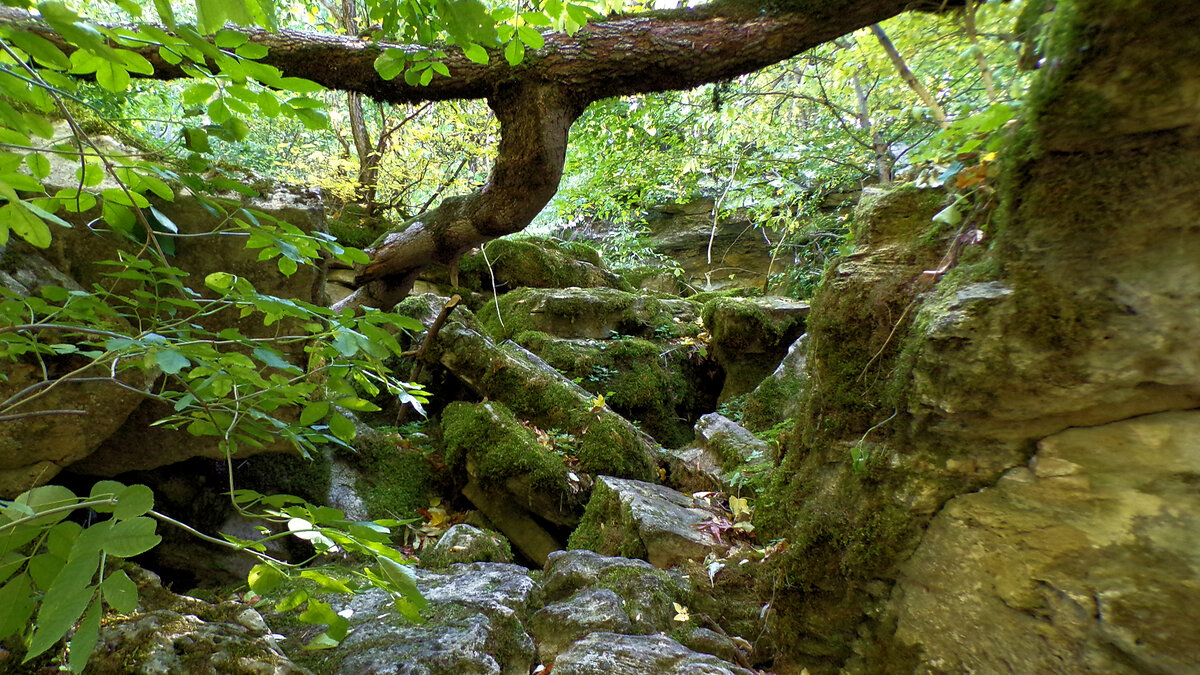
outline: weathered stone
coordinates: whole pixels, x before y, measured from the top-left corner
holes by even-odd
[[[507,541],[500,535],[465,524],[457,524],[442,534],[431,551],[421,553],[421,562],[424,567],[433,568],[447,567],[451,564],[481,562],[512,563],[512,554]]]
[[[0,397],[8,405],[7,414],[28,416],[4,420],[0,425],[0,497],[13,498],[22,492],[51,480],[65,467],[88,456],[109,435],[117,429],[145,397],[139,391],[148,391],[158,373],[133,369],[122,371],[117,380],[105,381],[106,371],[82,371],[73,375],[90,381],[64,382],[51,386],[53,378],[70,374],[89,363],[83,357],[68,355],[42,355],[40,359],[22,358],[5,363],[1,366]],[[39,298],[44,287],[56,287],[72,291],[82,290],[79,284],[54,267],[40,255],[28,251],[11,249],[5,252],[5,269],[0,272],[0,285],[19,296]],[[48,411],[66,411],[59,414],[40,414]]]
[[[593,405],[593,396],[527,350],[512,342],[497,344],[478,330],[473,314],[462,308],[455,310],[439,334],[435,352],[442,365],[483,398],[504,403],[519,419],[529,421],[542,430],[555,430],[572,434],[577,442],[573,452],[579,461],[577,469],[585,474],[612,473],[625,477],[648,479],[656,475],[657,450],[653,441],[629,422],[606,407]],[[397,309],[423,321],[436,314],[430,306],[440,307],[445,303],[435,296],[425,295],[407,299]]]
[[[600,631],[618,633],[632,633],[633,625],[623,606],[624,601],[611,589],[600,588],[581,591],[566,600],[546,606],[532,615],[530,622],[530,631],[537,645],[538,659],[544,663],[552,661],[575,641],[593,632]]]
[[[618,276],[604,267],[596,250],[585,244],[525,235],[494,240],[486,245],[486,258],[479,248],[464,255],[459,263],[457,279],[462,287],[472,291],[490,293],[494,290],[501,293],[520,287],[538,288],[601,287],[627,290],[629,286]]]
[[[630,632],[643,634],[669,631],[675,627],[673,603],[688,603],[689,588],[686,578],[659,569],[642,560],[601,555],[585,549],[568,551],[556,551],[550,555],[537,591],[537,602],[545,606],[569,600],[578,593],[598,589],[606,589],[615,593],[621,600],[621,607],[631,623]]]
[[[379,674],[430,675],[527,675],[534,662],[534,645],[523,626],[533,582],[524,568],[498,563],[473,563],[466,565],[454,565],[443,573],[415,570],[418,588],[430,605],[428,621],[420,625],[406,623],[391,610],[391,598],[385,592],[373,590],[353,597],[343,608],[350,611],[353,631],[331,657],[341,661],[328,667],[328,672],[347,675]]]
[[[260,293],[319,303],[325,271],[323,265],[306,265],[290,276],[280,274],[274,260],[259,261],[259,252],[245,249],[245,238],[224,236],[215,232],[223,226],[223,215],[214,215],[214,210],[233,214],[243,208],[261,211],[260,221],[280,220],[308,233],[325,231],[325,219],[318,190],[262,182],[254,186],[261,194],[250,199],[235,194],[202,198],[180,188],[172,201],[166,202],[150,197],[158,210],[170,219],[183,237],[171,239],[170,265],[183,271],[182,282],[204,298],[215,295],[203,282],[210,272],[223,271],[250,281]],[[216,437],[193,437],[185,431],[150,425],[174,412],[169,404],[146,398],[130,415],[87,415],[97,448],[72,468],[79,472],[110,477],[126,471],[155,468],[196,456],[221,458]],[[117,259],[120,252],[135,254],[140,245],[126,237],[101,235],[90,226],[101,217],[99,205],[88,212],[62,215],[73,227],[55,229],[51,263],[85,289],[100,283],[120,294],[129,286],[106,275],[114,270],[102,262]],[[215,330],[231,327],[250,337],[272,336],[293,321],[264,327],[259,317],[238,318],[235,313],[222,312],[195,318],[196,323]],[[51,172],[44,182],[49,191],[78,188],[79,157],[57,152],[42,154],[50,160]],[[104,151],[133,157],[140,153],[104,135],[93,139]],[[256,450],[243,443],[241,453],[289,450],[282,442]],[[119,188],[114,179],[107,175],[95,189]],[[289,348],[291,356],[304,357],[303,345],[298,343]],[[59,138],[72,135],[63,121],[56,126]],[[123,422],[115,431],[106,430],[113,422]],[[29,248],[14,241],[15,248]]]
[[[755,432],[767,430],[786,420],[799,418],[802,395],[809,383],[807,368],[808,334],[804,333],[793,342],[778,367],[747,395],[742,406],[742,424],[748,429]]]
[[[670,471],[670,479],[673,486],[689,492],[708,490],[730,491],[729,474],[746,463],[771,461],[771,453],[768,445],[744,428],[718,413],[711,413],[701,417],[695,427],[695,443],[685,448],[667,451],[667,460]]]
[[[614,673],[625,675],[752,675],[753,671],[721,660],[711,655],[692,651],[675,641],[663,635],[635,636],[596,632],[575,643],[558,657],[554,665],[555,675],[610,675]]]
[[[945,672],[989,671],[1002,662],[1010,672],[1105,673],[1190,672],[1200,660],[1200,643],[1195,638],[1200,619],[1200,493],[1195,489],[1200,470],[1200,411],[1162,413],[1089,428],[1073,428],[1041,440],[1032,473],[1001,481],[997,486],[953,499],[935,519],[915,555],[905,564],[892,601],[898,621],[897,640],[919,648],[923,664]],[[1079,486],[1079,477],[1091,479],[1087,487]]]
[[[585,516],[569,541],[570,548],[586,548],[602,554],[643,558],[657,567],[665,569],[686,560],[703,558],[710,553],[725,551],[729,546],[711,530],[731,525],[723,514],[693,498],[666,487],[640,481],[601,476],[597,480]]]
[[[520,423],[503,403],[489,401],[477,404],[462,402],[451,403],[442,413],[442,426],[446,447],[447,462],[453,467],[465,470],[469,480],[494,493],[509,493],[512,508],[530,512],[553,524],[571,527],[578,523],[586,498],[584,478],[569,469],[565,460],[565,449],[554,448],[550,435],[542,433],[541,438],[534,430]]]
[[[680,299],[663,299],[606,288],[529,289],[510,292],[499,299],[499,318],[493,304],[480,310],[480,320],[493,335],[512,336],[526,330],[535,330],[563,338],[584,339],[606,339],[616,334],[643,337],[673,337],[691,330],[697,314],[694,304]]]
[[[98,643],[85,672],[96,675],[122,675],[133,672],[166,675],[306,675],[311,672],[293,663],[281,651],[262,616],[252,608],[233,602],[214,604],[172,593],[163,588],[155,575],[127,564],[126,569],[139,588],[139,608],[132,613],[108,616],[103,622]]]
[[[518,506],[514,508],[511,494],[483,489],[476,482],[469,482],[462,490],[463,494],[497,529],[506,534],[514,546],[524,555],[536,564],[544,564],[552,552],[563,548],[558,540],[530,515],[528,511]]]
[[[726,373],[725,383],[719,399],[724,401],[751,391],[769,374],[787,353],[789,348],[804,331],[809,308],[809,303],[779,297],[762,297],[758,298],[717,298],[705,304],[703,312],[704,322],[712,337],[714,356]]]
[[[692,439],[692,424],[700,415],[716,407],[720,381],[719,368],[713,360],[702,355],[699,345],[692,341],[658,337],[644,338],[625,336],[607,339],[563,339],[537,331],[526,331],[514,336],[513,340],[536,354],[550,365],[595,395],[604,395],[606,404],[627,419],[633,421],[665,447],[680,447]]]

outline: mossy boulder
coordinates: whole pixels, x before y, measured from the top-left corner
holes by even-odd
[[[434,546],[429,551],[421,550],[420,561],[423,567],[434,569],[445,568],[452,564],[482,562],[509,563],[513,562],[513,555],[508,542],[503,536],[497,533],[483,530],[464,523],[460,523],[452,527],[440,536]]]
[[[480,320],[493,336],[508,338],[530,330],[544,332],[563,338],[605,339],[615,335],[668,338],[697,334],[699,330],[693,323],[698,315],[694,306],[682,299],[664,299],[606,288],[584,289],[543,289],[527,288],[504,294],[497,303],[486,306],[480,310]]]
[[[503,403],[518,419],[529,422],[546,432],[570,434],[575,439],[570,454],[578,460],[577,471],[590,474],[611,473],[627,477],[651,479],[656,476],[657,450],[652,440],[623,418],[604,406],[596,404],[592,395],[515,343],[507,342],[498,345],[478,330],[473,315],[465,309],[458,309],[443,328],[437,341],[437,357],[445,367],[479,396]]]
[[[711,300],[704,305],[702,316],[705,325],[712,337],[713,354],[727,375],[719,400],[725,401],[750,391],[775,369],[787,352],[789,346],[804,332],[809,309],[808,303],[778,297],[744,298],[723,297]]]
[[[549,288],[584,288],[603,287],[629,290],[630,286],[618,276],[604,267],[596,250],[588,245],[576,242],[566,242],[544,237],[521,236],[494,240],[485,245],[484,250],[476,249],[464,255],[459,262],[457,283],[464,288],[476,292],[491,293],[494,287],[499,294],[520,287]]]
[[[687,447],[668,451],[669,483],[672,487],[688,492],[712,490],[737,493],[740,488],[754,482],[755,477],[764,478],[775,462],[770,446],[743,427],[716,412],[701,416],[695,427],[695,441]]]
[[[809,385],[807,366],[807,354],[809,342],[806,332],[793,343],[777,368],[744,397],[740,407],[742,426],[754,432],[762,432],[799,416],[802,396]]]
[[[713,552],[723,552],[729,546],[713,531],[731,525],[720,511],[693,498],[666,487],[640,481],[601,476],[597,480],[584,517],[569,539],[568,548],[585,548],[602,554],[641,558],[662,569],[666,569],[685,560],[700,559]]]
[[[513,337],[515,342],[528,349],[592,394],[605,396],[606,403],[615,411],[637,424],[665,447],[681,447],[692,438],[691,424],[702,413],[716,407],[717,365],[698,350],[693,341],[685,339],[667,340],[623,336],[604,340],[562,339],[537,331],[527,331]]]
[[[477,403],[453,402],[442,412],[442,429],[448,465],[464,470],[469,478],[483,488],[492,491],[503,490],[509,493],[516,508],[525,509],[554,524],[572,526],[577,523],[584,501],[581,481],[568,469],[566,449],[556,448],[550,436],[522,423],[500,402]]]
[[[602,632],[596,632],[575,643],[558,657],[555,663],[555,672],[565,675],[590,675],[610,671],[613,663],[621,664],[620,672],[630,675],[689,675],[695,673],[710,675],[753,675],[753,671],[722,660],[712,655],[692,651],[676,641],[663,635],[633,636]]]

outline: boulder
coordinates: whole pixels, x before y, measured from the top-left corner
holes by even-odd
[[[670,482],[676,488],[690,492],[710,490],[715,491],[736,492],[736,487],[732,482],[732,474],[736,471],[752,472],[764,470],[772,465],[773,459],[770,446],[743,427],[718,413],[710,413],[701,417],[695,427],[695,441],[685,448],[667,451],[667,461],[670,473]]]
[[[456,563],[490,562],[501,563],[510,563],[514,560],[508,543],[502,536],[492,532],[485,531],[470,525],[461,523],[453,526],[443,534],[429,552],[421,552],[421,565],[427,568],[443,568]]]
[[[708,506],[696,499],[666,487],[640,481],[601,476],[597,480],[584,517],[568,542],[570,548],[585,548],[603,554],[645,559],[657,567],[665,569],[687,560],[701,559],[711,553],[725,551],[730,546],[717,534],[733,525],[719,509]]]
[[[534,664],[534,646],[522,623],[527,616],[529,595],[535,584],[524,567],[498,563],[474,563],[452,566],[445,572],[414,570],[418,588],[430,605],[427,622],[420,624],[407,623],[392,611],[390,595],[378,590],[371,590],[342,602],[337,611],[349,611],[352,631],[340,647],[327,653],[329,660],[321,671],[341,675],[384,674],[431,675],[527,675]]]
[[[574,642],[594,632],[631,633],[633,629],[632,623],[624,608],[624,602],[614,591],[604,588],[582,590],[566,600],[545,606],[533,614],[530,621],[530,631],[537,645],[538,660],[543,663],[551,662]]]
[[[690,338],[646,338],[626,336],[604,339],[566,339],[535,331],[526,331],[514,336],[513,340],[534,353],[567,377],[595,395],[604,395],[606,404],[627,419],[633,421],[665,447],[680,447],[692,439],[692,426],[699,415],[715,408],[720,383],[718,365],[704,354],[700,343]]]
[[[576,642],[558,657],[554,665],[555,675],[609,675],[615,673],[630,675],[752,675],[753,671],[722,660],[714,656],[693,651],[663,635],[632,636],[601,632],[595,632]]]
[[[638,634],[666,632],[675,628],[673,603],[687,604],[691,589],[685,577],[661,570],[642,560],[601,555],[585,549],[557,551],[550,555],[535,596],[535,602],[545,608],[570,606],[579,594],[592,594],[600,590],[611,591],[619,600],[619,607],[630,624],[626,632]],[[575,603],[591,604],[601,608],[608,607],[610,595],[589,595]],[[607,621],[613,626],[624,624],[616,613],[598,609],[595,619]],[[535,638],[556,630],[543,622],[544,617],[532,623]],[[551,635],[546,638],[555,644],[562,644]],[[544,627],[548,633],[538,633]]]
[[[1029,466],[1011,470],[996,486],[952,499],[933,522],[913,557],[905,563],[891,605],[898,622],[896,640],[919,652],[921,662],[949,672],[987,671],[1002,663],[1013,672],[1097,673],[1191,672],[1200,661],[1200,643],[1195,638],[1200,619],[1200,562],[1195,536],[1200,530],[1200,495],[1195,488],[1200,471],[1200,410],[1156,414],[1088,428],[1073,428],[1043,439]]]
[[[490,294],[494,290],[501,293],[521,287],[540,288],[610,288],[627,290],[629,286],[618,276],[604,267],[596,250],[587,244],[526,235],[495,240],[486,244],[486,259],[482,250],[476,249],[463,255],[458,266],[458,284],[468,290]]]
[[[657,449],[653,440],[606,406],[597,405],[594,397],[533,354],[511,341],[497,344],[479,329],[472,313],[464,308],[456,308],[440,332],[434,350],[437,359],[448,371],[482,398],[505,404],[518,419],[530,422],[541,430],[568,433],[575,439],[573,456],[578,459],[577,471],[591,474],[608,473],[631,478],[649,479],[656,476]],[[437,313],[432,307],[441,307],[445,300],[432,295],[410,297],[397,307],[397,311],[429,323]]]
[[[186,596],[177,595],[163,588],[157,576],[133,565],[124,566],[139,588],[139,607],[129,614],[110,614],[102,623],[99,640],[85,672],[97,675],[121,675],[132,672],[172,675],[311,675],[309,670],[292,662],[281,650],[263,617],[249,605],[232,601],[214,604]]]
[[[808,303],[780,297],[737,298],[723,297],[705,303],[702,314],[704,323],[711,335],[714,356],[727,375],[719,398],[722,402],[751,391],[776,368],[797,338],[804,333],[809,307]]]
[[[765,431],[787,420],[799,417],[801,397],[809,383],[807,368],[808,336],[806,332],[794,341],[777,368],[746,396],[742,406],[742,425],[754,432]]]
[[[96,370],[76,372],[91,360],[70,353],[41,355],[37,360],[30,355],[16,357],[0,366],[0,399],[5,401],[5,414],[19,416],[0,422],[0,497],[10,498],[53,479],[63,468],[88,456],[119,427],[144,398],[140,392],[149,390],[158,373],[131,369],[122,371],[116,380],[105,379],[106,372]],[[63,291],[45,291],[52,295],[65,291],[82,291],[79,284],[26,247],[10,247],[4,255],[4,269],[0,271],[0,286],[20,297],[42,299],[43,289],[56,288]],[[70,375],[87,380],[49,385],[53,378]],[[61,345],[66,349],[75,349],[68,341]],[[57,414],[44,414],[49,411],[67,411]]]
[[[615,335],[668,338],[696,334],[700,330],[693,323],[697,317],[695,304],[676,298],[659,298],[644,294],[636,294],[608,288],[594,288],[540,289],[530,288],[516,290],[501,297],[498,302],[480,309],[480,322],[495,336],[511,337],[527,330],[541,331],[561,338],[607,339]]]

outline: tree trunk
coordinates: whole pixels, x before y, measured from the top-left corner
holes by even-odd
[[[904,59],[885,32],[878,24],[873,24],[870,28],[882,47],[889,57],[901,77],[929,110],[936,123],[943,129],[949,126],[944,108],[940,105],[929,91],[912,72]]]
[[[574,35],[546,33],[544,49],[527,51],[525,60],[513,67],[494,49],[487,64],[472,63],[458,48],[446,47],[449,78],[437,77],[427,86],[408,85],[401,77],[385,82],[372,66],[384,49],[395,48],[415,53],[423,47],[368,42],[356,37],[289,31],[245,30],[250,40],[270,49],[261,62],[279,69],[284,77],[306,78],[326,86],[390,103],[486,98],[500,120],[502,140],[489,183],[473,194],[447,198],[440,206],[387,233],[368,252],[372,260],[359,271],[360,290],[340,304],[347,307],[365,303],[386,306],[405,295],[415,274],[430,261],[452,261],[465,250],[496,237],[522,230],[555,194],[561,177],[569,128],[590,102],[610,97],[689,88],[751,72],[862,27],[896,15],[911,5],[910,0],[826,0],[797,9],[771,9],[768,3],[714,2],[698,8],[659,11],[590,23]],[[20,10],[0,7],[0,25],[36,33],[69,52],[74,50],[43,22]],[[137,49],[154,66],[154,79],[186,78],[185,68],[163,60],[156,45]]]

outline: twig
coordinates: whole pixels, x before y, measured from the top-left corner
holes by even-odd
[[[885,350],[909,311],[918,301],[914,298],[905,309],[880,348],[864,366],[863,370],[856,379],[857,382],[862,380],[870,366]]]

